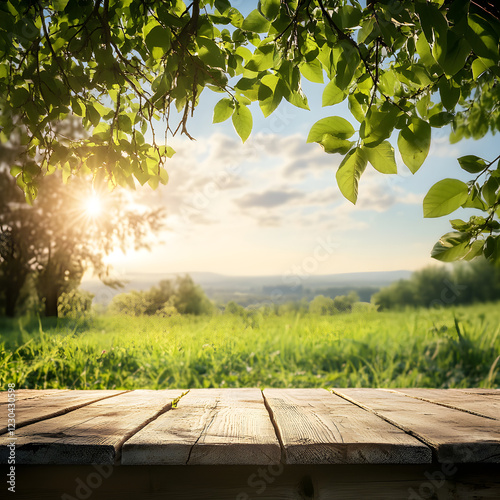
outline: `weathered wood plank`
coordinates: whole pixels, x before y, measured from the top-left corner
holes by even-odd
[[[162,415],[128,440],[123,446],[122,457],[122,464],[158,464],[179,465],[220,464],[224,465],[241,464],[265,464],[279,463],[281,450],[262,396],[260,389],[196,389],[191,391],[181,399],[175,409]]]
[[[422,463],[430,462],[432,458],[431,450],[427,446],[373,414],[322,389],[266,389],[263,394],[270,409],[284,448],[286,464],[341,464]]]
[[[169,409],[172,401],[182,394],[182,390],[166,390],[158,391],[138,390],[101,400],[66,414],[25,426],[15,432],[16,439],[16,463],[21,464],[112,464],[116,460],[123,442],[162,412]],[[0,439],[0,463],[6,463],[8,450],[5,445],[9,443],[9,435],[2,435]]]
[[[473,388],[469,389],[458,389],[463,392],[468,393],[479,395],[497,396],[500,397],[500,389],[486,389],[476,388]]]
[[[497,420],[500,420],[500,398],[494,398],[479,394],[465,393],[459,390],[451,389],[422,389],[410,388],[408,389],[386,389],[387,391],[404,394],[410,397],[420,399],[470,413],[480,416]]]
[[[69,390],[63,389],[34,390],[32,389],[15,389],[15,396],[16,402],[21,400],[37,398],[43,397],[59,393],[66,392]],[[7,404],[9,391],[0,391],[0,404]]]
[[[333,389],[334,393],[342,396],[349,400],[366,408],[409,433],[417,437],[432,447],[439,462],[467,463],[472,462],[481,462],[500,463],[500,422],[442,406],[403,395],[378,389]]]
[[[76,390],[72,391],[62,391],[54,393],[45,394],[40,397],[33,397],[16,401],[15,406],[16,429],[43,420],[61,415],[98,401],[119,395],[129,391],[122,391],[114,390],[110,391],[100,390]],[[8,429],[6,419],[0,422],[0,434],[6,433]]]

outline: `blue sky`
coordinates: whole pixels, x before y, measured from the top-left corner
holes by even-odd
[[[304,87],[312,111],[298,109],[285,102],[266,120],[257,105],[252,105],[254,127],[251,136],[244,145],[234,131],[230,120],[221,124],[212,124],[213,107],[222,96],[205,89],[188,129],[196,142],[183,137],[172,138],[171,144],[177,152],[167,165],[170,181],[153,192],[147,186],[138,190],[138,203],[166,206],[168,229],[158,236],[161,241],[149,252],[114,253],[109,259],[119,275],[147,272],[159,273],[204,271],[235,275],[286,275],[303,272],[310,274],[417,269],[435,262],[429,257],[432,246],[449,228],[448,219],[460,216],[460,210],[452,216],[439,219],[422,219],[422,200],[429,188],[440,179],[447,177],[469,178],[461,173],[456,158],[465,154],[475,154],[492,159],[496,154],[497,137],[488,136],[479,141],[464,141],[450,146],[448,139],[449,129],[433,129],[433,140],[429,156],[419,171],[413,176],[398,157],[398,175],[379,174],[369,164],[361,180],[358,202],[355,207],[341,196],[336,184],[335,175],[342,156],[325,154],[318,144],[306,144],[307,134],[311,126],[322,117],[336,115],[345,116],[357,127],[345,104],[321,108],[322,85],[305,82]],[[326,254],[317,249],[328,247]]]
[[[497,138],[490,135],[479,141],[465,141],[452,145],[448,142],[449,128],[433,129],[433,140],[429,156],[419,171],[412,176],[397,153],[398,175],[379,174],[369,164],[361,179],[358,202],[355,207],[341,196],[336,183],[335,174],[342,156],[325,154],[318,144],[305,144],[309,129],[320,118],[336,115],[346,117],[357,129],[357,123],[348,110],[346,102],[323,108],[320,103],[324,86],[303,80],[303,89],[309,100],[310,111],[299,109],[284,101],[270,117],[264,118],[257,104],[251,106],[254,123],[252,135],[243,145],[229,120],[221,124],[212,124],[213,106],[224,96],[205,89],[188,129],[196,142],[183,137],[173,138],[170,143],[178,153],[166,164],[170,179],[168,186],[161,186],[154,193],[147,186],[138,190],[137,203],[166,206],[168,229],[161,234],[150,252],[115,253],[108,258],[119,276],[144,272],[171,273],[202,271],[234,275],[270,275],[321,274],[365,271],[414,270],[436,262],[430,258],[431,249],[440,236],[450,230],[448,219],[469,216],[461,209],[451,216],[438,219],[423,219],[422,201],[429,188],[440,179],[452,177],[468,180],[468,174],[461,172],[456,157],[472,153],[492,160],[497,154]],[[231,3],[245,15],[255,7],[254,3],[237,0]],[[164,130],[160,124],[157,130],[161,136]],[[396,135],[390,140],[395,146]]]

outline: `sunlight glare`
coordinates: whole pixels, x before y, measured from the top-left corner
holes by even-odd
[[[85,205],[85,210],[88,216],[95,218],[102,214],[102,203],[100,197],[96,193],[92,193],[92,195],[86,200]]]

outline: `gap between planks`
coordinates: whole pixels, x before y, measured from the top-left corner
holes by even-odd
[[[143,424],[126,434],[122,440],[118,445],[115,460],[115,466],[121,463],[122,452],[124,443],[147,426],[149,424],[157,419],[162,415],[173,408],[175,408],[178,403],[185,395],[189,393],[189,389],[181,393],[178,397],[174,399],[169,403],[166,404],[157,414],[146,420]]]
[[[280,463],[285,465],[286,461],[286,453],[285,448],[281,434],[279,430],[279,427],[276,421],[274,413],[271,408],[264,392],[261,388],[261,391],[265,407],[269,415],[271,423],[274,429],[276,437],[280,446]]]

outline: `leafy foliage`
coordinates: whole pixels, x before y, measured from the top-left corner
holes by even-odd
[[[351,292],[347,295],[339,295],[332,299],[332,298],[321,295],[316,296],[309,304],[309,313],[317,315],[332,315],[340,313],[351,312],[353,305],[359,301],[359,297],[355,292]]]
[[[29,201],[36,197],[39,177],[59,167],[67,175],[90,172],[96,182],[133,187],[136,181],[154,186],[169,181],[164,165],[174,150],[157,142],[153,121],[164,117],[168,135],[180,132],[190,136],[186,125],[205,87],[224,95],[214,109],[214,123],[230,119],[243,142],[252,130],[251,102],[258,102],[265,117],[272,113],[283,99],[308,110],[308,101],[301,88],[301,78],[320,83],[329,78],[322,97],[324,107],[346,101],[357,126],[333,115],[314,124],[307,140],[321,144],[326,152],[345,155],[336,177],[344,197],[356,203],[360,179],[368,163],[382,173],[396,173],[395,155],[389,140],[397,134],[397,148],[410,172],[417,172],[429,153],[433,129],[451,125],[453,143],[467,136],[477,139],[500,128],[499,42],[500,11],[493,2],[460,0],[374,0],[363,8],[357,0],[262,0],[246,18],[226,0],[195,0],[187,6],[180,0],[153,0],[35,1],[10,0],[0,5],[0,143],[17,138],[23,147],[21,158],[11,171]],[[499,213],[500,201],[500,169],[497,159],[476,159],[468,155],[458,160],[463,170],[476,176],[463,186],[447,182],[433,187],[426,200],[425,216],[443,216],[459,206],[484,212],[470,220],[456,222],[456,232],[442,237],[432,255],[443,260],[468,259],[480,254],[500,265]],[[70,116],[77,117],[88,131],[88,136],[69,141],[53,124]],[[176,110],[179,123],[173,123]]]
[[[6,172],[0,172],[0,281],[6,292],[5,314],[9,316],[14,316],[23,286],[29,275],[33,275],[40,300],[44,302],[46,316],[57,316],[59,297],[65,292],[69,292],[78,286],[85,271],[90,269],[105,283],[116,287],[120,283],[111,278],[109,267],[105,264],[104,257],[119,248],[125,250],[130,247],[147,248],[152,236],[162,225],[163,209],[149,209],[142,213],[127,208],[122,196],[117,191],[105,197],[103,209],[105,216],[93,219],[85,213],[85,200],[92,194],[87,184],[76,178],[68,185],[64,185],[58,174],[45,177],[40,185],[40,196],[31,207],[24,202],[13,180]]]
[[[492,301],[500,299],[500,270],[481,257],[469,265],[457,265],[452,270],[442,267],[430,267],[413,273],[409,280],[401,280],[383,288],[372,297],[372,302],[381,310],[409,307],[425,307],[429,308]]]
[[[109,311],[114,314],[124,314],[132,316],[150,315],[169,316],[173,316],[179,314],[189,314],[196,315],[207,314],[213,312],[213,306],[199,285],[195,284],[190,276],[187,275],[183,277],[177,277],[175,281],[169,280],[162,280],[157,287],[153,287],[147,291],[132,291],[128,293],[123,293],[114,297],[109,307]]]

